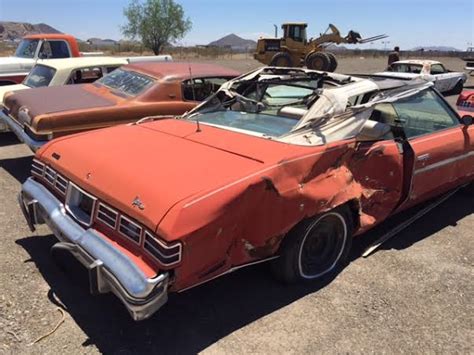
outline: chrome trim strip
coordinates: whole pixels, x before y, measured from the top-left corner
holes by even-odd
[[[178,293],[180,293],[188,290],[206,283],[220,277],[238,270],[246,267],[251,266],[265,262],[273,260],[279,258],[279,254],[268,258],[245,264],[234,267],[227,270],[222,273],[208,279],[201,282],[188,287],[184,289],[178,291]]]
[[[418,175],[437,168],[454,163],[454,162],[468,158],[472,156],[474,156],[474,151],[467,153],[459,156],[450,158],[431,164],[419,169],[414,170],[414,175]]]

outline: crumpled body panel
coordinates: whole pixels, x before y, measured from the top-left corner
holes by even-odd
[[[185,243],[183,265],[176,270],[177,281],[174,287],[179,290],[213,277],[235,266],[270,257],[276,253],[284,235],[303,219],[314,216],[346,203],[350,204],[356,218],[356,233],[360,233],[385,219],[396,207],[401,199],[403,175],[403,157],[394,141],[375,143],[357,143],[353,141],[315,148],[313,153],[287,159],[250,176],[194,199],[188,200],[172,210],[158,227],[157,234],[179,236]]]

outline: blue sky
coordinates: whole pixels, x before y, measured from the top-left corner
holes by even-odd
[[[469,42],[474,42],[474,0],[354,0],[282,0],[177,0],[183,7],[186,14],[193,21],[193,30],[182,40],[184,44],[205,44],[232,32],[246,38],[257,39],[261,34],[273,35],[273,24],[280,24],[286,21],[303,21],[309,23],[308,33],[310,37],[325,31],[328,23],[335,23],[344,35],[352,28],[366,37],[383,33],[390,34],[388,46],[399,45],[403,48],[432,45],[446,45],[465,49]],[[118,39],[122,38],[119,26],[124,23],[123,10],[130,0],[0,0],[0,21],[22,21],[34,23],[44,22],[64,32],[72,34],[82,39],[96,37]],[[380,42],[373,47],[384,47]]]

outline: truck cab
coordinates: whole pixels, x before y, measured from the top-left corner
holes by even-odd
[[[25,36],[19,44],[14,55],[15,56],[0,58],[0,86],[21,83],[38,59],[49,59],[75,57],[81,56],[76,39],[73,36],[65,34],[34,34]]]

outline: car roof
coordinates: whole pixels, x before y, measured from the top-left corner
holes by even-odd
[[[41,33],[39,34],[32,34],[24,36],[24,38],[29,39],[74,39],[75,41],[75,37],[71,35],[67,34],[57,33]]]
[[[122,68],[125,69],[136,71],[153,77],[157,79],[165,79],[186,80],[195,77],[234,77],[240,75],[240,72],[221,66],[212,64],[202,63],[172,62],[136,62],[138,63],[128,64]]]
[[[92,56],[90,57],[78,57],[55,59],[46,59],[38,60],[37,63],[43,65],[59,70],[70,69],[85,67],[93,66],[116,65],[121,65],[129,63],[126,58],[112,57],[98,57]]]
[[[420,59],[413,59],[409,60],[405,60],[397,61],[391,64],[411,64],[422,65],[427,64],[431,65],[436,64],[441,64],[441,62],[432,60]]]

